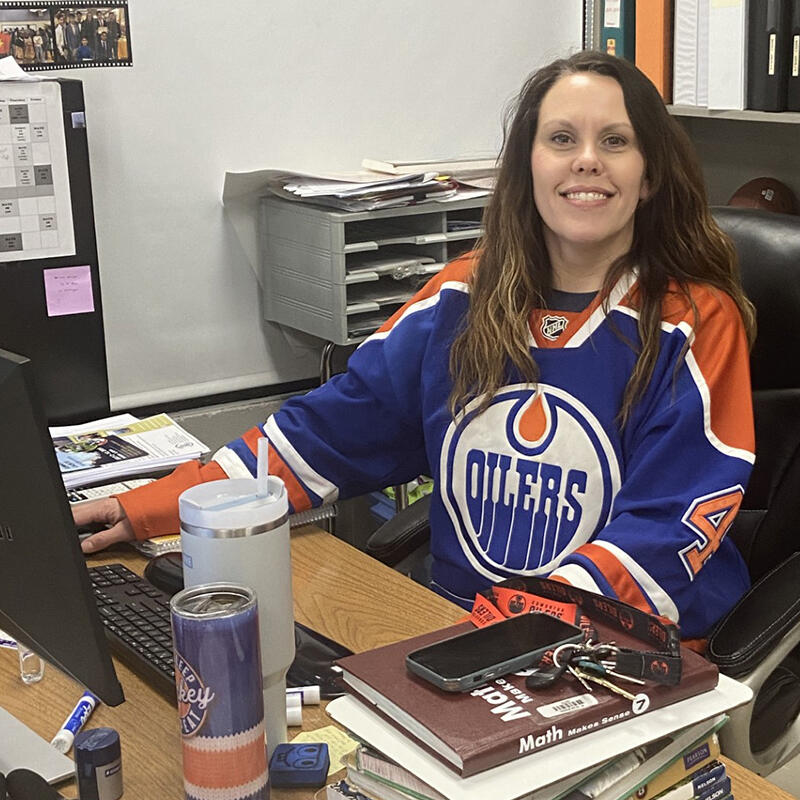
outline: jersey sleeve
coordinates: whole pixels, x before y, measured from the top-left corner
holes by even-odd
[[[270,473],[282,478],[287,488],[291,513],[407,481],[428,471],[422,421],[423,366],[443,287],[448,280],[461,280],[471,267],[471,258],[465,256],[444,268],[351,355],[347,370],[305,395],[291,398],[263,425],[256,426],[218,450],[204,467],[197,462],[183,465],[165,478],[118,496],[139,540],[179,531],[178,498],[182,491],[204,481],[231,478],[254,477],[256,473],[258,440],[268,436]]]
[[[700,637],[733,606],[749,585],[748,573],[733,541],[725,537],[740,507],[754,459],[754,437],[747,343],[738,309],[728,296],[705,289],[695,300],[701,318],[696,335],[686,320],[664,324],[659,370],[623,435],[623,478],[608,524],[590,541],[567,556],[551,576],[621,600],[679,623],[684,637]],[[688,336],[691,346],[682,360],[679,353]]]
[[[408,481],[429,471],[424,435],[423,404],[426,375],[425,365],[445,283],[463,277],[471,262],[463,258],[445,267],[352,354],[347,369],[307,395],[290,399],[264,426],[264,433],[270,440],[271,463],[288,488],[291,509],[297,511]],[[229,457],[253,471],[252,443],[233,442],[218,460],[227,471],[232,468]]]

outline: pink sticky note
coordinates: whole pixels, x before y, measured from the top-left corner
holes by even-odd
[[[93,312],[94,308],[90,265],[47,269],[43,270],[47,312],[49,317],[55,316]]]

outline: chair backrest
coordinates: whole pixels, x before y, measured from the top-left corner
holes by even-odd
[[[800,548],[800,363],[800,217],[733,207],[713,207],[713,216],[722,229],[731,237],[737,250],[744,289],[756,309],[758,330],[751,356],[751,375],[756,428],[756,463],[746,491],[744,502],[731,534],[744,557],[754,581]]]

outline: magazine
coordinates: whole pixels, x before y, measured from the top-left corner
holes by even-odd
[[[124,476],[154,474],[165,471],[183,462],[197,458],[209,452],[209,448],[185,430],[166,414],[160,414],[140,420],[130,415],[122,415],[76,426],[63,426],[49,429],[61,473],[67,489],[120,479]]]

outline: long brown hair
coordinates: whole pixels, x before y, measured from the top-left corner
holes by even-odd
[[[611,265],[600,293],[606,296],[621,276],[635,266],[638,271],[637,307],[639,342],[631,344],[639,353],[625,392],[619,418],[622,425],[648,385],[658,356],[663,300],[671,281],[675,282],[693,311],[695,327],[700,321],[689,291],[689,282],[702,282],[727,292],[738,305],[750,343],[755,335],[754,310],[741,289],[734,246],[711,217],[701,170],[688,136],[668,112],[655,86],[629,62],[603,53],[584,50],[568,58],[555,61],[530,76],[507,114],[496,189],[484,213],[484,234],[478,248],[477,263],[470,280],[469,312],[451,350],[450,368],[454,383],[450,398],[450,411],[455,417],[472,399],[479,398],[478,408],[483,410],[507,379],[510,364],[517,368],[523,379],[535,385],[539,372],[530,350],[529,317],[533,309],[544,307],[543,295],[552,285],[552,268],[544,241],[542,221],[534,202],[530,159],[543,97],[561,76],[586,71],[614,78],[622,88],[626,108],[643,156],[649,195],[635,211],[633,241],[630,250]]]

